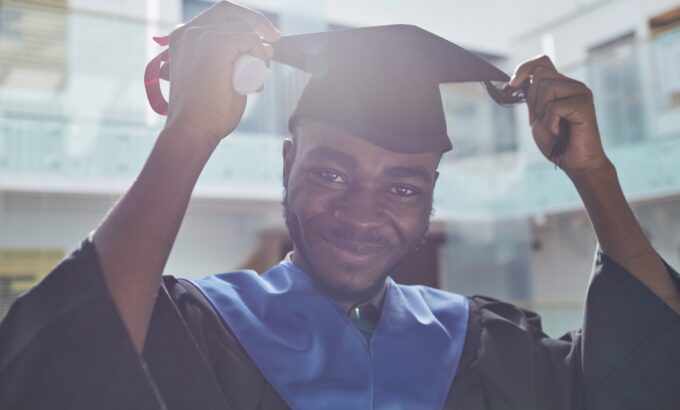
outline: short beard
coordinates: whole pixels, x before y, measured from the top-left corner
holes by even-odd
[[[346,301],[357,303],[368,300],[381,291],[385,284],[386,279],[404,259],[423,244],[429,230],[429,217],[423,232],[413,243],[407,252],[385,270],[376,281],[363,291],[359,291],[345,287],[340,286],[314,271],[315,269],[309,256],[304,247],[297,216],[290,209],[287,190],[284,188],[282,201],[283,211],[283,215],[289,235],[294,245],[294,251],[299,254],[306,262],[312,272],[306,272],[310,277],[318,289],[323,293],[338,301]]]

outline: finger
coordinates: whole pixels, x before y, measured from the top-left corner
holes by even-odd
[[[180,47],[181,41],[186,34],[190,33],[194,36],[198,36],[200,33],[210,31],[237,32],[256,33],[253,27],[250,23],[243,21],[232,21],[219,24],[195,25],[187,24],[179,26],[170,33],[170,47],[176,50]]]
[[[262,39],[258,34],[251,32],[210,31],[203,27],[186,27],[182,35],[171,40],[171,49],[175,63],[170,64],[170,81],[173,82],[177,76],[182,76],[184,72],[192,71],[193,62],[199,61],[204,65],[208,64],[212,65],[211,61],[215,62],[225,70],[231,71],[233,65],[239,55],[249,53],[269,64],[269,56],[263,48]]]
[[[269,69],[271,62],[271,56],[267,50],[262,42],[258,42],[251,45],[249,49],[244,52],[258,58],[265,62]]]
[[[273,42],[277,41],[282,35],[263,14],[244,6],[225,1],[221,1],[194,18],[187,24],[196,25],[205,25],[220,24],[237,20],[241,20],[250,24],[261,37],[268,41]]]
[[[514,88],[520,88],[523,83],[529,78],[537,67],[542,67],[556,71],[555,67],[550,58],[545,55],[543,55],[527,61],[519,65],[516,69],[508,84],[510,86]]]
[[[578,116],[578,112],[591,103],[589,94],[581,94],[572,97],[559,99],[551,102],[546,105],[545,112],[542,122],[543,127],[547,130],[554,136],[558,135],[560,130],[560,119],[564,118],[571,124],[578,125],[582,123],[583,119]]]
[[[224,56],[224,62],[229,64],[230,68],[239,56],[245,54],[249,54],[264,61],[269,66],[271,58],[264,45],[261,38],[256,33],[240,33],[207,31],[201,34],[198,45],[203,52],[211,53]]]
[[[536,97],[539,90],[541,82],[547,79],[561,79],[563,76],[556,71],[542,66],[536,66],[531,75],[531,79],[527,94],[526,99],[530,114],[530,122],[535,118]]]
[[[560,79],[557,80],[552,79],[548,80],[543,80],[539,85],[534,106],[534,113],[535,117],[540,119],[544,117],[545,110],[548,104],[555,100],[571,97],[579,95],[583,95],[587,93],[587,88],[583,84],[573,80],[567,79],[568,80]]]
[[[256,33],[255,28],[249,23],[245,21],[231,21],[218,24],[202,25],[192,26],[198,28],[199,28],[205,31],[226,32],[237,32],[252,33]]]
[[[270,62],[274,55],[274,48],[269,44],[263,44],[263,46],[268,56],[268,60],[269,58]]]
[[[235,22],[236,24],[232,26],[228,25],[214,25],[202,27],[200,28],[208,33],[212,33],[216,34],[220,33],[237,35],[242,33],[251,34],[255,34],[255,32],[250,24],[243,22]],[[252,41],[259,42],[263,46],[265,53],[263,54],[257,49],[257,55],[254,55],[267,63],[268,67],[274,54],[274,49],[270,44],[262,42],[262,40],[257,34],[256,37],[252,37]],[[240,28],[245,30],[236,30]]]

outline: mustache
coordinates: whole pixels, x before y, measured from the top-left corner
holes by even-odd
[[[324,234],[331,237],[366,245],[385,247],[392,246],[392,244],[390,240],[384,236],[376,232],[358,230],[349,226],[343,225],[330,227],[324,230]]]

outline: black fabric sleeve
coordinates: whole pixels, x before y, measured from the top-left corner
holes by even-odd
[[[458,390],[460,398],[455,398],[458,384],[454,381],[452,402],[485,403],[473,408],[530,410],[549,409],[564,410],[587,409],[609,410],[620,409],[680,409],[680,317],[636,278],[600,251],[596,256],[593,275],[586,301],[583,329],[569,333],[558,339],[551,339],[542,332],[540,318],[534,313],[494,299],[480,296],[472,297],[469,328],[464,353],[456,379],[461,386],[467,384],[476,388],[484,398],[475,398],[467,392]],[[680,289],[680,276],[668,265],[668,272]]]
[[[583,366],[588,408],[605,409],[680,409],[680,315],[675,312],[636,278],[600,251],[596,256],[594,276],[588,291],[583,332]],[[669,266],[665,265],[675,284],[680,290],[680,275]]]
[[[164,409],[164,404],[143,362],[136,351],[104,283],[93,245],[86,239],[80,247],[65,259],[37,286],[22,296],[14,303],[0,326],[0,409]]]

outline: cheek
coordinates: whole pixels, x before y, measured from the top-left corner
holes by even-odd
[[[428,228],[431,212],[431,202],[428,204],[413,204],[408,206],[404,206],[399,209],[394,210],[391,219],[395,228],[401,236],[405,246],[411,246],[412,241],[418,241]]]
[[[332,209],[332,205],[335,200],[336,195],[320,188],[316,184],[302,180],[301,179],[291,180],[288,192],[288,199],[291,209],[302,222],[306,221],[328,212]]]

